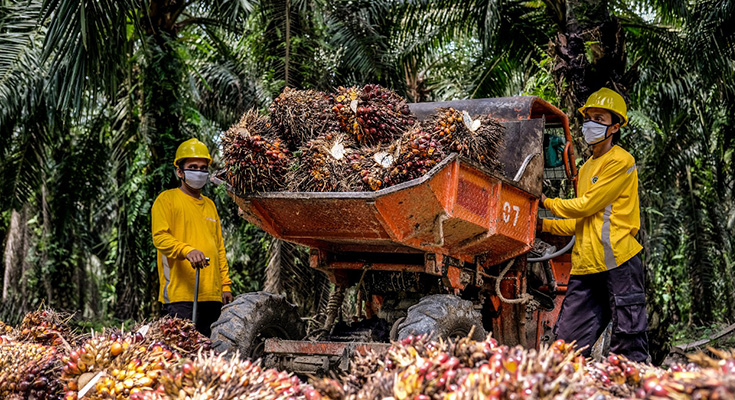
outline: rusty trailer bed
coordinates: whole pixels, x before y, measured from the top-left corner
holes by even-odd
[[[426,252],[443,254],[467,262],[475,263],[475,256],[481,255],[493,264],[507,260],[530,250],[533,243],[538,202],[536,196],[517,187],[507,178],[491,173],[453,153],[425,175],[417,179],[374,192],[271,192],[248,196],[231,195],[243,211],[246,219],[277,238],[333,253],[343,252],[396,253]]]

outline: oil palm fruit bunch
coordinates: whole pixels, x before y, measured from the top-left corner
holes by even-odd
[[[405,132],[402,136],[394,145],[399,149],[397,160],[389,172],[387,186],[390,186],[418,178],[424,175],[441,161],[444,157],[444,153],[442,149],[441,144],[432,133],[424,131],[420,124],[416,124],[413,128]]]
[[[292,168],[288,175],[289,189],[293,191],[320,192],[349,191],[350,174],[350,163],[351,155],[356,152],[354,143],[347,135],[333,131],[312,140],[299,149],[299,164],[297,168]]]
[[[735,350],[726,351],[708,348],[715,358],[701,352],[689,356],[690,364],[685,366],[677,365],[670,367],[668,371],[656,374],[650,372],[644,375],[641,387],[636,393],[636,398],[665,399],[699,399],[718,400],[735,398]]]
[[[621,355],[611,354],[601,362],[592,362],[586,365],[586,376],[597,386],[618,397],[625,398],[631,398],[635,397],[637,391],[641,389],[644,376],[654,376],[660,373],[661,369],[652,366],[648,364],[634,362]]]
[[[466,367],[461,364],[459,359],[452,355],[450,342],[432,342],[419,337],[414,338],[408,337],[402,341],[400,346],[390,349],[388,353],[386,367],[390,370],[395,370],[396,376],[393,388],[394,396],[398,398],[413,398],[417,396],[426,396],[426,398],[443,397],[447,394],[457,392],[459,388],[458,384],[464,375],[468,372]],[[411,354],[417,354],[413,358]]]
[[[498,157],[504,146],[504,127],[496,120],[486,116],[480,116],[473,119],[466,111],[462,111],[451,108],[438,108],[435,115],[424,123],[427,131],[431,133],[441,145],[446,153],[455,152],[493,171],[499,170],[502,166],[498,159]]]
[[[205,351],[211,349],[211,340],[197,331],[195,326],[191,320],[177,318],[166,316],[151,323],[146,337],[146,341],[160,342],[175,349],[177,353],[184,357],[193,356],[201,350]]]
[[[51,345],[61,345],[65,340],[71,336],[71,330],[66,323],[70,317],[51,310],[38,310],[25,315],[19,328],[19,339],[22,340]]]
[[[113,333],[105,335],[96,335],[62,359],[63,364],[61,378],[66,384],[65,399],[76,399],[85,386],[95,379],[86,395],[92,399],[127,399],[133,394],[148,390],[153,390],[159,374],[165,368],[165,363],[181,357],[176,352],[163,343],[146,340],[141,333],[130,333],[126,334]]]
[[[380,143],[389,143],[401,135],[405,130],[413,125],[416,120],[404,99],[389,89],[373,84],[368,84],[361,88],[355,87],[346,88],[339,87],[334,97],[335,101],[333,110],[338,119],[343,130],[351,134],[360,144],[373,145]]]
[[[267,117],[259,116],[257,111],[252,110],[245,113],[239,123],[231,127],[223,136],[223,157],[227,170],[228,179],[231,185],[242,193],[251,193],[263,191],[274,191],[284,188],[284,179],[289,167],[291,154],[281,139],[276,137]]]
[[[349,155],[348,160],[350,165],[349,188],[354,191],[376,191],[387,187],[388,179],[388,173],[395,164],[396,154],[394,145],[379,145],[372,146],[364,146]]]
[[[280,372],[273,369],[262,369],[259,365],[248,360],[242,360],[237,357],[231,358],[211,353],[202,353],[194,360],[183,359],[180,363],[173,365],[161,375],[160,382],[155,394],[147,394],[130,399],[135,400],[151,400],[156,398],[201,400],[212,399],[298,399],[316,400],[322,397],[309,385],[304,384],[297,377],[285,372]]]
[[[516,347],[499,346],[494,348],[488,361],[468,370],[458,381],[453,392],[458,399],[470,399],[480,397],[491,399],[593,399],[600,395],[604,395],[597,387],[588,385],[585,378],[584,359],[570,346],[558,342],[550,346],[542,346],[539,350]]]
[[[0,345],[0,398],[5,399],[15,397],[25,399],[45,399],[52,400],[61,399],[63,394],[63,387],[58,378],[60,363],[56,347],[32,342],[23,342],[10,339]]]
[[[0,321],[0,336],[15,336],[17,333],[15,329],[11,326],[6,324],[2,321]]]
[[[331,95],[323,92],[311,90],[297,90],[286,87],[270,106],[270,118],[280,137],[287,143],[290,150],[295,151],[302,145],[326,132],[338,130],[339,126],[336,117],[332,111],[333,100]]]
[[[102,398],[114,398],[119,400],[128,399],[133,396],[149,391],[153,391],[157,385],[160,374],[165,370],[167,364],[180,358],[178,354],[162,342],[155,342],[146,346],[142,344],[130,347],[113,360],[104,377],[95,384],[95,393]]]
[[[313,384],[326,397],[334,399],[362,399],[391,397],[397,399],[564,399],[568,398],[581,399],[594,398],[603,392],[585,380],[584,358],[570,345],[558,342],[537,351],[516,347],[498,346],[494,340],[476,341],[467,338],[454,342],[431,342],[419,337],[408,337],[400,342],[394,343],[382,359],[357,358],[351,369],[351,375],[362,372],[368,376],[348,376],[342,385],[335,381],[323,380]],[[369,362],[379,367],[370,367]]]
[[[368,351],[364,354],[357,355],[350,364],[349,372],[342,380],[344,388],[340,387],[338,391],[343,394],[339,398],[344,397],[344,392],[356,393],[362,388],[367,386],[371,377],[377,377],[376,373],[382,368],[384,368],[384,360],[385,354],[372,351]],[[372,383],[375,389],[372,398],[382,398],[379,393],[384,393],[387,395],[390,391],[386,384],[387,380],[383,382]],[[315,382],[313,386],[329,391],[329,385],[333,386],[336,382]],[[328,397],[332,397],[329,394],[325,393]],[[392,385],[392,379],[389,384]]]

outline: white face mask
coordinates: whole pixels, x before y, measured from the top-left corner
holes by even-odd
[[[207,182],[209,173],[206,171],[189,170],[185,170],[184,172],[186,184],[192,188],[198,190],[203,188]]]
[[[594,121],[587,121],[583,123],[582,132],[584,136],[586,142],[591,145],[596,144],[604,140],[608,137],[607,133],[608,129],[612,125],[607,125]]]

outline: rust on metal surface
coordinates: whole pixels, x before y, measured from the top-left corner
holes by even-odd
[[[537,198],[533,195],[515,187],[505,179],[482,169],[456,155],[451,155],[428,174],[418,179],[375,192],[303,193],[266,193],[245,198],[232,195],[252,222],[281,239],[333,252],[345,251],[346,246],[369,249],[373,252],[430,252],[449,255],[473,263],[475,257],[489,251],[489,262],[496,264],[527,251],[532,245],[534,233],[530,220],[535,217]],[[502,205],[509,201],[513,204],[510,211],[501,209]],[[321,265],[326,268],[343,268],[337,265],[331,267],[328,262]],[[502,227],[509,224],[512,217],[513,229]]]
[[[557,284],[554,300],[554,308],[551,310],[536,310],[537,326],[537,333],[535,346],[538,347],[542,343],[548,343],[554,340],[553,333],[553,328],[558,318],[566,291],[571,269],[571,258],[569,253],[567,253],[550,260],[554,277]],[[549,289],[542,286],[540,290]]]
[[[506,149],[501,155],[504,170],[499,173],[489,172],[455,155],[449,156],[423,177],[375,192],[265,193],[243,196],[232,194],[248,220],[281,239],[332,252],[363,251],[394,253],[403,252],[428,252],[449,255],[469,263],[482,254],[491,264],[499,263],[527,252],[532,247],[544,157],[533,156],[542,152],[543,132],[546,123],[562,124],[569,142],[568,120],[563,112],[538,97],[527,96],[434,103],[410,104],[411,109],[420,119],[430,116],[437,107],[453,107],[474,114],[488,115],[502,121],[506,127]],[[321,267],[331,268],[328,262]]]
[[[467,286],[467,282],[462,282],[462,269],[457,267],[452,266],[448,266],[445,278],[447,286],[452,287],[450,288],[462,290]]]
[[[358,270],[368,269],[374,271],[393,271],[416,272],[426,272],[426,267],[423,265],[410,265],[394,263],[368,263],[368,264],[359,262],[339,261],[329,262],[329,268],[335,269]]]
[[[274,338],[265,339],[264,348],[265,353],[289,355],[299,355],[304,354],[318,356],[342,356],[346,349],[353,354],[358,354],[365,355],[368,351],[381,352],[387,350],[391,345],[387,343],[367,342],[323,342],[301,341],[285,340]]]
[[[446,102],[409,103],[410,110],[420,119],[426,119],[434,113],[436,108],[445,107],[451,107],[461,110],[465,110],[472,115],[488,115],[502,121],[510,121],[525,120],[544,117],[551,122],[560,123],[567,119],[566,115],[560,110],[539,97],[531,96],[512,97],[448,101]]]
[[[527,347],[535,343],[528,343],[528,337],[527,328],[533,328],[535,331],[535,324],[531,327],[526,325],[526,305],[522,303],[518,304],[505,303],[495,295],[491,295],[490,300],[498,312],[498,316],[492,319],[492,325],[493,335],[499,342],[510,346],[519,345]],[[501,294],[507,299],[518,299],[526,290],[525,285],[526,281],[525,279],[526,269],[525,262],[517,262],[506,274],[501,281],[500,288]],[[494,293],[494,281],[491,286],[493,287],[491,293]]]

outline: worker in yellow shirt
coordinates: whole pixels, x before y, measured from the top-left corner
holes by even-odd
[[[639,254],[642,248],[635,238],[640,226],[638,186],[638,177],[634,157],[616,144],[620,134],[620,128],[628,123],[626,103],[620,94],[610,89],[602,88],[590,96],[580,111],[584,117],[583,132],[585,140],[592,148],[593,156],[579,169],[577,197],[572,199],[548,198],[542,194],[542,206],[563,219],[542,219],[542,231],[563,236],[577,236],[572,252],[572,270],[566,294],[555,329],[558,338],[569,342],[576,341],[579,347],[588,346],[582,353],[589,357],[592,346],[608,324],[612,320],[611,352],[624,355],[635,361],[648,360],[647,321],[643,266]]]
[[[152,208],[152,231],[154,244],[157,249],[157,263],[160,286],[158,300],[162,303],[166,314],[183,318],[192,319],[195,292],[196,268],[200,269],[196,327],[203,335],[210,336],[210,325],[219,318],[222,305],[232,301],[228,269],[219,216],[213,202],[200,194],[208,179],[208,167],[212,159],[205,144],[196,139],[191,139],[182,143],[177,150],[174,163],[177,175],[181,182],[180,187],[162,192],[155,201]]]

